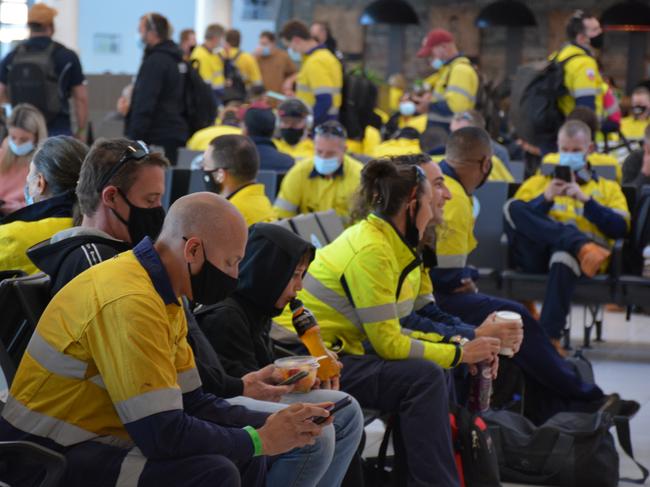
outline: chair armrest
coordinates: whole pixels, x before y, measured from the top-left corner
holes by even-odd
[[[502,271],[503,270],[510,270],[514,268],[511,261],[509,241],[507,235],[503,232],[500,239],[500,245],[501,259],[503,267]]]
[[[0,441],[0,457],[7,454],[13,454],[26,459],[31,463],[35,463],[45,468],[46,474],[38,487],[57,487],[65,472],[67,464],[66,459],[62,454],[33,442],[25,441]]]
[[[624,239],[617,239],[614,244],[612,250],[612,254],[610,260],[609,275],[611,280],[614,281],[618,280],[618,279],[622,273],[623,265],[623,255]]]

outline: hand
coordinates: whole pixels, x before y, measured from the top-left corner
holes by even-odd
[[[572,182],[567,184],[565,191],[566,196],[570,197],[585,204],[589,199],[589,197],[585,195],[582,191],[580,187],[576,182]]]
[[[282,93],[287,96],[294,96],[294,91],[293,86],[296,79],[296,75],[292,75],[285,79],[282,85]]]
[[[242,379],[244,386],[243,395],[255,399],[273,402],[278,402],[282,396],[293,391],[295,385],[279,386],[274,384],[281,382],[281,377],[274,365],[271,364],[257,371],[244,375]]]
[[[416,112],[420,114],[428,113],[429,109],[429,105],[431,104],[433,94],[428,90],[420,95],[412,95],[411,97],[412,101],[416,104]]]
[[[502,348],[508,348],[512,349],[514,353],[517,353],[523,340],[523,327],[521,323],[517,322],[495,322],[496,313],[491,313],[485,320],[475,331],[476,337],[492,337],[500,339]]]
[[[650,177],[650,152],[646,150],[644,150],[642,167],[641,168],[641,172],[644,176],[649,177]]]
[[[461,281],[462,285],[451,292],[457,294],[464,293],[478,293],[478,288],[472,278],[468,277],[466,278],[462,278]]]
[[[252,54],[256,57],[261,57],[262,53],[262,49],[261,46],[257,46],[253,51]]]
[[[334,403],[307,404],[301,403],[296,403],[275,413],[268,417],[264,425],[258,431],[262,444],[263,454],[270,456],[280,454],[295,448],[314,444],[315,437],[319,436],[323,427],[331,424],[333,418],[328,418],[322,425],[317,425],[310,420],[315,416],[329,416],[329,412],[324,407],[331,407]]]
[[[340,390],[340,376],[335,376],[330,379],[322,381],[319,381],[318,387],[319,389],[334,390]]]
[[[462,363],[474,364],[486,360],[492,360],[498,353],[501,346],[499,338],[489,337],[479,337],[463,345],[463,352]]]
[[[558,179],[554,178],[547,186],[544,192],[544,197],[546,201],[551,202],[556,198],[554,197],[560,196],[564,194],[569,183],[565,181]]]

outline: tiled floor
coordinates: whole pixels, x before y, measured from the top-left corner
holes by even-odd
[[[631,420],[632,439],[635,457],[650,468],[650,315],[633,314],[630,322],[626,322],[624,313],[606,312],[604,317],[603,342],[595,344],[584,353],[593,363],[597,383],[607,392],[617,392],[624,398],[637,400],[641,405],[641,411]],[[383,426],[376,421],[366,429],[367,443],[365,454],[375,455],[383,434]],[[572,316],[572,344],[578,347],[582,346],[583,328],[583,309],[575,306]],[[621,477],[639,477],[639,471],[619,447]],[[504,487],[519,487],[518,484],[503,483]]]

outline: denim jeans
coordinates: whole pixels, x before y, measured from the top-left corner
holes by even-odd
[[[267,477],[267,487],[305,487],[309,486],[332,487],[341,485],[349,465],[358,447],[364,427],[362,410],[356,400],[352,398],[353,403],[335,414],[333,424],[324,428],[314,444],[295,449],[273,458]],[[284,395],[280,403],[257,400],[241,396],[226,400],[233,405],[242,405],[256,411],[275,412],[284,408],[289,404],[300,402],[312,403],[335,402],[349,395],[340,391],[326,390],[314,390],[307,393]]]

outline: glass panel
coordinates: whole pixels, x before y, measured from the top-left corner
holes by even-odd
[[[27,22],[27,17],[28,9],[26,3],[16,3],[3,1],[0,5],[0,22],[4,24],[25,25]]]

